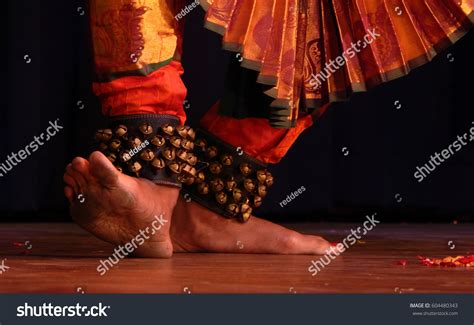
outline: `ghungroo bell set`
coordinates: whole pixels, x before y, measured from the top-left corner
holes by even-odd
[[[266,196],[268,188],[273,185],[273,176],[266,169],[266,165],[230,145],[219,140],[210,134],[202,130],[198,130],[196,139],[194,152],[200,163],[205,163],[205,167],[198,168],[197,177],[183,183],[183,193],[187,193],[192,199],[217,213],[230,218],[237,218],[244,223],[249,219],[254,208],[258,208],[262,204],[262,200]]]
[[[242,222],[248,221],[254,208],[258,208],[273,183],[273,176],[266,170],[266,165],[230,145],[219,140],[203,130],[196,132],[188,126],[180,126],[177,117],[165,115],[132,115],[111,117],[109,128],[98,130],[95,137],[99,144],[99,148],[119,171],[131,176],[147,178],[155,183],[180,187],[184,196],[226,217],[236,218]]]
[[[196,170],[193,166],[196,162],[196,158],[192,153],[194,147],[195,133],[189,126],[178,126],[179,121],[175,116],[161,115],[132,115],[130,116],[119,116],[111,118],[109,128],[98,130],[95,137],[100,143],[99,148],[119,171],[131,176],[142,177],[159,184],[181,187],[181,178],[196,175]]]

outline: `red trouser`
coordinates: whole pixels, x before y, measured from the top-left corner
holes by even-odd
[[[103,115],[110,116],[153,113],[175,115],[183,124],[187,118],[183,106],[187,90],[181,79],[183,69],[180,62],[176,59],[181,53],[182,25],[175,16],[183,6],[179,4],[169,5],[167,0],[141,1],[145,5],[125,4],[112,0],[91,0],[91,26],[94,48],[94,56],[98,81],[93,84],[94,93],[101,98]],[[218,138],[236,147],[241,147],[245,153],[267,163],[277,163],[286,153],[301,132],[312,124],[311,116],[301,117],[294,129],[279,129],[270,127],[268,120],[257,118],[235,119],[217,114],[217,103],[201,118],[201,126]]]

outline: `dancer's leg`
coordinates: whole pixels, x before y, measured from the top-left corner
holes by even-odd
[[[103,115],[115,117],[129,127],[126,118],[132,115],[144,116],[146,114],[152,124],[161,118],[155,114],[175,116],[181,125],[185,122],[185,116],[182,104],[186,96],[186,90],[180,76],[183,72],[180,63],[173,58],[179,57],[180,45],[180,27],[173,18],[179,1],[160,0],[126,4],[112,0],[90,0],[91,27],[97,80],[94,84],[94,91],[101,99]],[[163,213],[163,225],[135,252],[140,255],[156,257],[169,257],[173,252],[169,232],[173,210],[179,194],[179,187],[169,186],[162,180],[151,181],[145,178],[131,177],[119,172],[101,152],[95,152],[87,159],[77,157],[67,166],[64,178],[66,184],[65,193],[71,204],[71,215],[78,224],[98,237],[114,244],[122,244],[129,241],[152,224]],[[113,152],[105,150],[104,153],[119,156],[119,151]]]
[[[153,221],[155,216],[164,213],[167,222],[153,238],[136,252],[143,256],[166,257],[171,256],[171,244],[175,251],[198,251],[300,254],[321,253],[328,247],[328,243],[319,237],[304,236],[271,223],[255,218],[244,224],[229,220],[197,204],[180,200],[171,220],[178,195],[178,189],[141,178],[131,177],[118,172],[109,160],[101,152],[94,152],[88,160],[77,158],[67,167],[64,178],[67,184],[65,194],[71,202],[71,212],[76,222],[95,235],[114,244],[127,242]],[[92,27],[97,71],[101,81],[94,84],[95,93],[101,97],[104,114],[111,116],[120,116],[136,114],[165,114],[175,116],[184,124],[185,116],[182,106],[186,91],[180,79],[181,67],[177,61],[169,62],[167,57],[155,57],[147,51],[147,44],[154,45],[153,39],[147,39],[147,29],[151,27],[163,28],[163,34],[168,36],[168,42],[159,43],[163,50],[152,53],[172,53],[168,47],[176,49],[179,38],[179,27],[175,26],[173,18],[176,10],[165,0],[162,6],[151,9],[145,6],[129,5],[117,7],[114,1],[92,1]],[[238,121],[222,120],[213,109],[203,119],[202,126],[215,137],[232,145],[240,145],[247,154],[262,162],[276,162],[282,157],[300,132],[311,124],[311,117],[302,118],[297,128],[290,130],[271,129],[264,120],[244,120]],[[232,137],[225,137],[223,130],[226,125],[232,130],[244,130],[241,126],[256,127],[261,136],[241,138],[237,144]],[[125,12],[142,22],[137,27],[141,28],[140,33],[125,28],[123,19],[128,17]],[[148,20],[142,17],[160,12],[161,25],[154,26],[158,18]],[[127,54],[132,45],[137,45],[132,57]],[[128,37],[135,42],[119,43]],[[81,193],[86,201],[76,199]],[[132,58],[132,62],[122,61],[128,57]],[[125,33],[122,37],[117,37],[116,33]],[[146,71],[161,66],[151,73]],[[143,72],[146,76],[134,76]],[[170,225],[172,235],[170,240],[169,232]],[[239,240],[243,247],[236,245]]]

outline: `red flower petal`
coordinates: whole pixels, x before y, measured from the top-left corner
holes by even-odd
[[[458,267],[458,266],[462,267],[472,265],[471,263],[474,263],[474,255],[469,255],[471,256],[459,256],[455,257],[449,256],[446,257],[441,259],[437,258],[433,258],[433,259],[425,257],[419,256],[417,256],[417,258],[420,262],[420,264],[427,266],[433,266],[454,267]]]

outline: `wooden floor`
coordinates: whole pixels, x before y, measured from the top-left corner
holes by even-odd
[[[0,275],[0,293],[190,293],[395,293],[449,293],[474,292],[474,268],[451,268],[429,267],[418,265],[416,255],[438,257],[474,254],[474,224],[460,224],[432,225],[428,224],[402,225],[380,225],[314,277],[307,271],[312,260],[317,260],[318,256],[235,255],[217,254],[178,254],[168,260],[127,258],[101,277],[96,270],[100,259],[105,259],[111,254],[113,247],[92,237],[73,224],[0,224],[0,266],[3,259],[8,269]],[[359,224],[297,224],[290,227],[309,233],[318,233],[335,242],[345,237],[352,228],[357,228]],[[395,265],[401,259],[409,260],[406,266]]]

